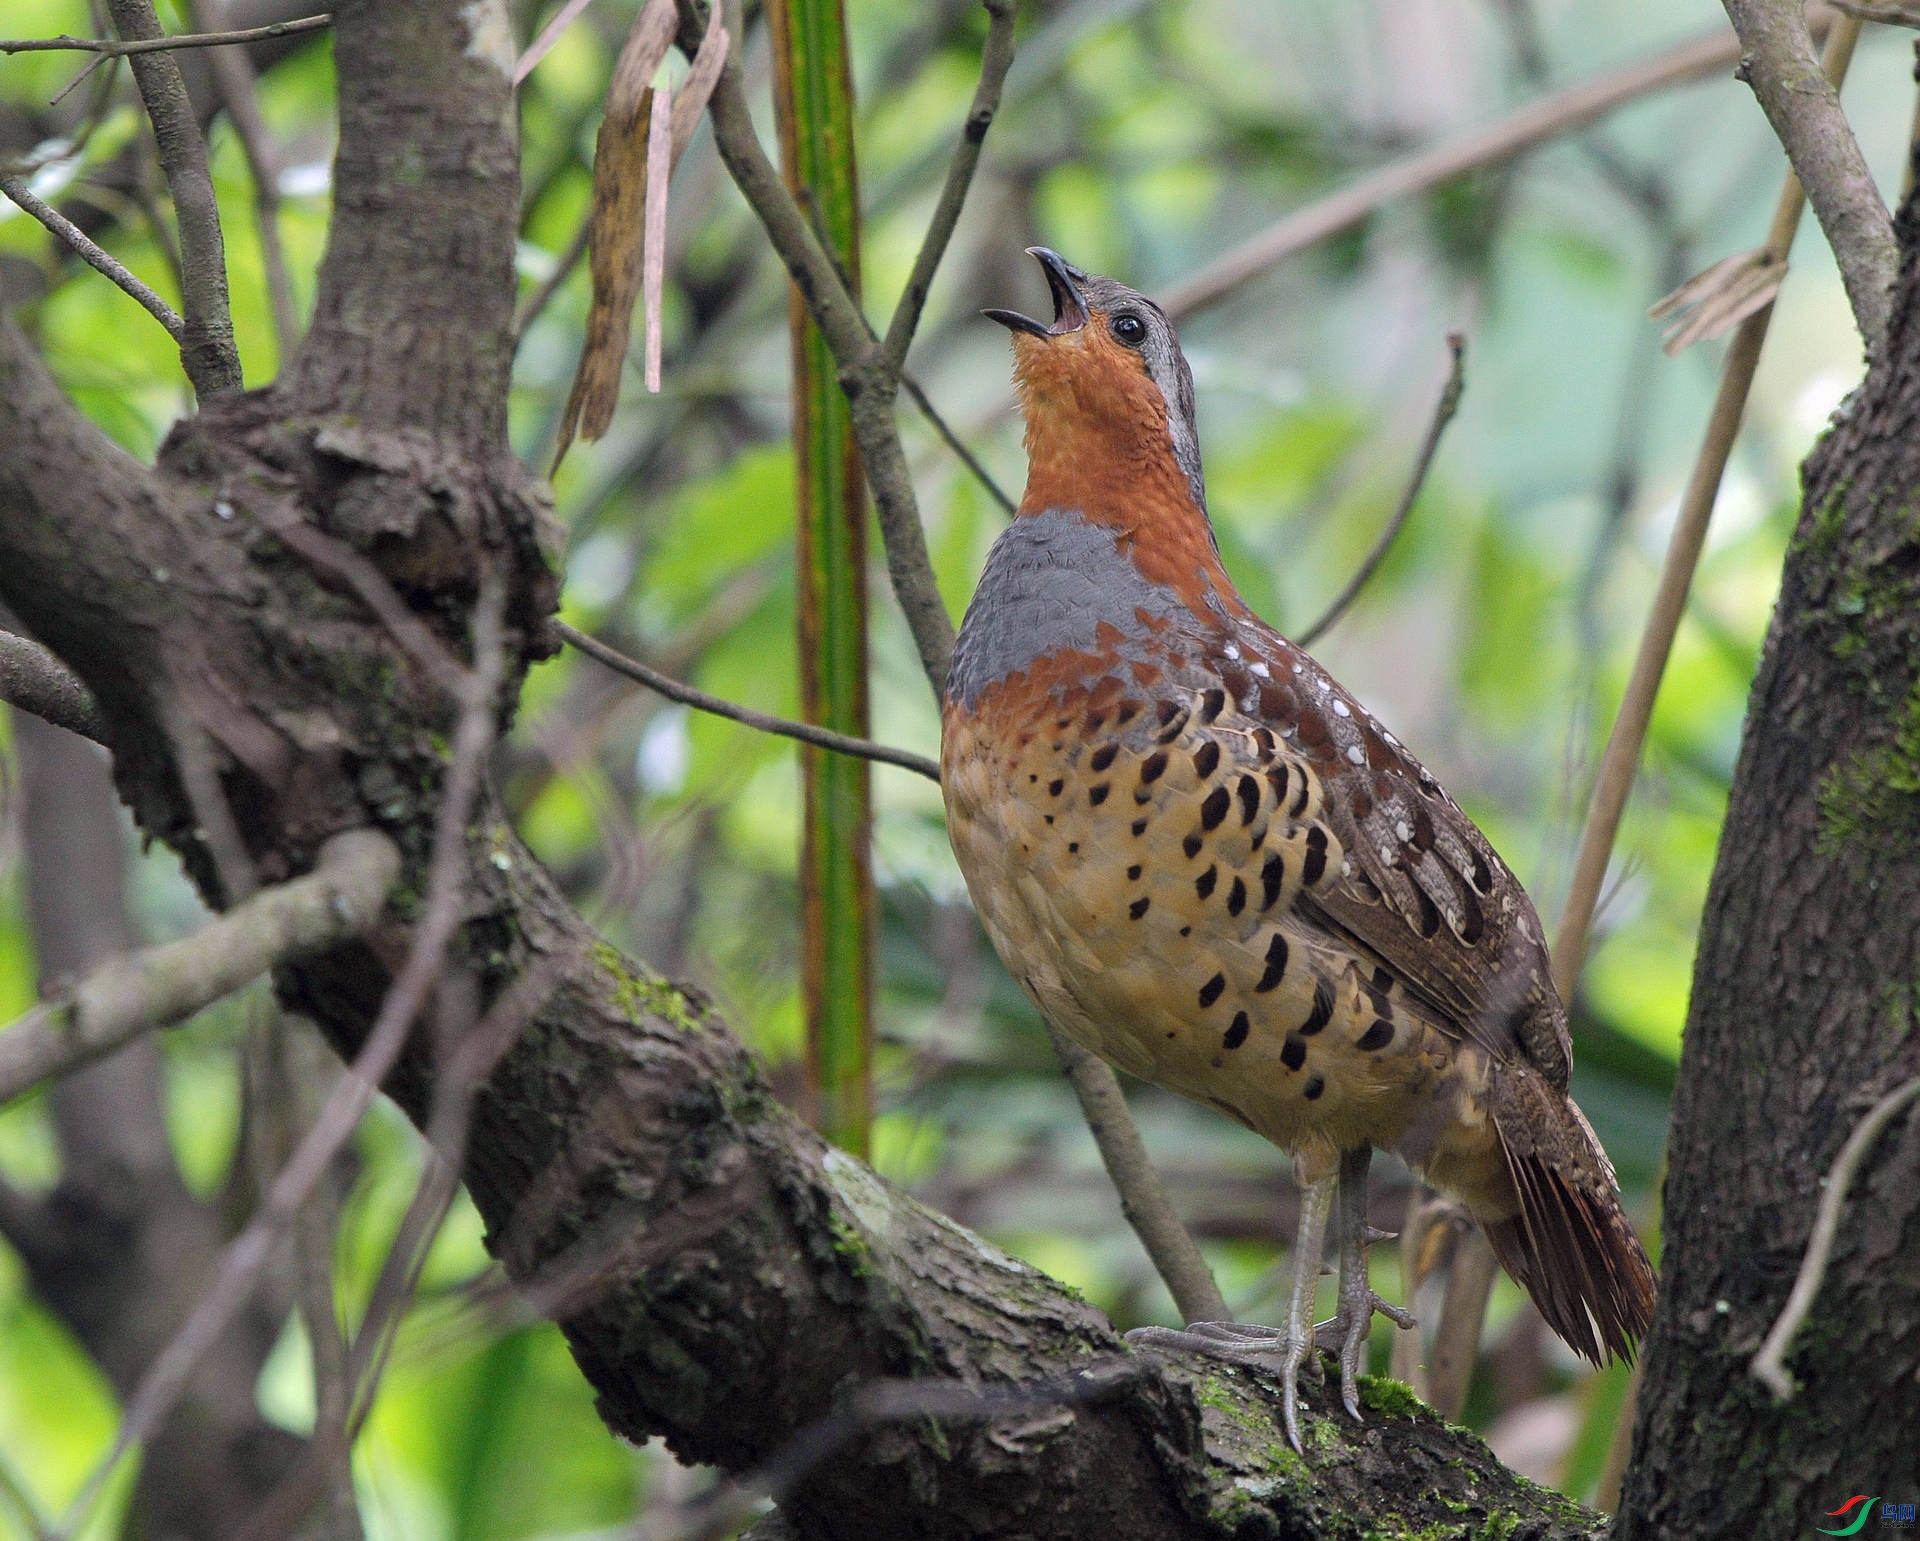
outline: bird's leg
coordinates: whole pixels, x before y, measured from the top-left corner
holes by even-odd
[[[1342,1401],[1350,1416],[1360,1422],[1357,1380],[1363,1363],[1373,1315],[1377,1310],[1403,1329],[1415,1326],[1413,1315],[1379,1297],[1371,1288],[1365,1248],[1375,1238],[1366,1221],[1367,1178],[1372,1151],[1368,1146],[1343,1152],[1338,1173],[1340,1264],[1337,1315],[1314,1330],[1318,1346],[1337,1354],[1341,1370]]]
[[[1339,1178],[1333,1174],[1303,1186],[1293,1259],[1293,1278],[1283,1327],[1275,1328],[1229,1323],[1192,1322],[1184,1331],[1150,1326],[1127,1333],[1128,1341],[1142,1345],[1189,1350],[1280,1372],[1283,1385],[1282,1417],[1286,1435],[1296,1453],[1302,1450],[1298,1419],[1298,1373],[1315,1341],[1313,1319],[1325,1232]]]

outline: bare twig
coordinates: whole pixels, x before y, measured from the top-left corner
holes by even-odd
[[[591,217],[584,219],[564,251],[556,257],[552,271],[540,282],[518,313],[515,320],[515,339],[522,338],[571,275],[587,252],[591,228]]]
[[[348,1074],[337,1083],[321,1113],[242,1232],[225,1249],[217,1275],[203,1293],[186,1323],[149,1367],[126,1406],[115,1442],[63,1516],[61,1534],[74,1536],[127,1452],[150,1437],[173,1407],[199,1362],[252,1292],[279,1241],[343,1144],[348,1140],[404,1048],[415,1021],[439,979],[462,917],[468,856],[466,830],[495,732],[496,697],[506,664],[501,629],[506,585],[496,573],[487,571],[472,616],[474,663],[460,683],[461,710],[437,816],[424,905],[407,955]]]
[[[1552,953],[1554,983],[1562,1000],[1571,1000],[1587,950],[1590,929],[1624,809],[1633,783],[1663,672],[1674,642],[1723,475],[1738,431],[1773,310],[1771,301],[1741,322],[1725,355],[1719,387],[1670,541],[1646,627],[1596,776]],[[1786,257],[1805,202],[1797,176],[1788,170],[1764,249]],[[1826,64],[1838,74],[1850,57],[1859,24],[1843,18],[1828,32]]]
[[[25,179],[12,174],[0,173],[0,191],[54,234],[85,262],[110,280],[158,321],[177,342],[184,342],[185,322],[156,292],[134,275],[63,215],[32,193]]]
[[[107,742],[106,724],[89,689],[57,656],[40,644],[10,632],[0,631],[0,700],[62,728],[102,744]]]
[[[998,107],[1003,84],[1014,55],[1013,39],[1016,10],[1015,0],[982,0],[990,19],[976,90],[952,157],[940,198],[925,233],[913,267],[891,319],[880,357],[895,372],[902,369],[937,271],[964,206],[979,160],[983,143]]]
[[[890,582],[935,693],[942,691],[955,632],[934,578],[911,476],[892,415],[899,384],[832,260],[761,146],[753,123],[737,51],[729,52],[709,106],[718,150],[731,176],[761,223],[834,357],[850,402],[852,422],[885,545]],[[696,0],[680,0],[683,38],[705,22]]]
[[[254,68],[245,47],[219,46],[210,50],[207,60],[225,109],[247,162],[255,193],[255,220],[279,359],[289,359],[298,341],[298,325],[279,229],[281,157],[259,107]],[[205,22],[208,0],[190,0],[190,11],[196,23]]]
[[[742,723],[758,730],[792,738],[824,749],[876,762],[894,765],[939,782],[939,765],[928,757],[809,724],[769,715],[709,694],[624,655],[566,623],[555,620],[554,629],[568,643],[609,668],[679,703]]]
[[[153,130],[175,207],[182,251],[184,333],[180,340],[182,365],[201,400],[239,390],[244,382],[233,336],[223,241],[218,204],[211,183],[206,149],[178,61],[169,53],[149,50],[131,55],[131,65]],[[153,41],[163,37],[151,0],[105,0],[117,31],[128,41]]]
[[[1227,253],[1160,298],[1165,310],[1177,320],[1208,306],[1285,259],[1355,225],[1392,201],[1427,189],[1469,171],[1506,161],[1539,143],[1578,128],[1639,97],[1723,71],[1739,58],[1739,40],[1727,29],[1720,29],[1539,101],[1484,128],[1468,132],[1368,174],[1335,193],[1296,210]]]
[[[911,375],[903,372],[900,378],[901,385],[937,434],[1005,514],[1012,515],[1016,509],[1016,502],[1002,487],[933,405],[923,389]]]
[[[1869,354],[1877,351],[1888,321],[1898,254],[1891,219],[1841,107],[1837,90],[1811,42],[1802,0],[1722,0],[1742,44],[1740,75],[1747,81],[1786,150],[1836,258],[1854,315]],[[1849,17],[1845,23],[1857,29],[1859,20]]]
[[[379,913],[398,871],[399,854],[383,834],[359,829],[329,840],[313,873],[267,889],[211,921],[193,936],[112,960],[83,980],[63,1000],[40,1005],[0,1034],[0,1104],[44,1081],[101,1057],[148,1030],[177,1022],[246,984],[281,961],[330,946],[365,929]]]
[[[1422,488],[1445,429],[1455,415],[1464,390],[1464,336],[1456,332],[1446,336],[1451,358],[1448,376],[1436,405],[1409,481],[1395,513],[1352,577],[1320,616],[1297,639],[1300,646],[1309,647],[1331,627],[1348,608],[1380,566],[1408,520]]]
[[[1457,1419],[1462,1412],[1477,1359],[1487,1305],[1498,1273],[1498,1262],[1482,1230],[1468,1222],[1454,1238],[1447,1285],[1435,1335],[1428,1354],[1427,1401],[1447,1419]]]
[[[1231,1315],[1208,1265],[1177,1215],[1127,1108],[1116,1074],[1106,1063],[1076,1043],[1049,1020],[1046,1024],[1051,1042],[1077,1098],[1128,1220],[1186,1322],[1231,1320]]]
[[[350,1449],[369,1413],[403,1313],[414,1297],[431,1246],[458,1191],[477,1092],[494,1065],[508,1051],[576,957],[543,957],[505,989],[480,1022],[469,1022],[436,1070],[434,1097],[425,1132],[430,1149],[421,1178],[392,1241],[365,1308],[343,1371],[351,1400],[330,1419],[319,1419],[300,1464],[241,1532],[240,1541],[266,1541],[294,1533]]]
[[[58,51],[84,51],[110,58],[135,56],[156,52],[258,42],[323,29],[332,25],[332,14],[321,14],[234,31],[120,39],[92,39],[63,35],[49,39],[0,39],[0,54]]]
[[[1778,1403],[1793,1397],[1797,1384],[1784,1366],[1784,1354],[1809,1311],[1823,1279],[1832,1250],[1846,1193],[1876,1139],[1891,1119],[1920,1094],[1920,1077],[1915,1077],[1882,1097],[1859,1122],[1841,1149],[1825,1180],[1805,1253],[1786,1304],[1750,1365],[1751,1373],[1767,1386]]]
[[[1920,28],[1920,10],[1896,4],[1874,4],[1859,0],[1824,0],[1830,8],[1862,21],[1907,28]]]

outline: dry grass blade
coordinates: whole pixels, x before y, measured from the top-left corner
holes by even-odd
[[[1662,337],[1663,350],[1672,357],[1696,342],[1718,337],[1774,300],[1787,273],[1787,262],[1768,244],[1749,251],[1724,258],[1686,281],[1650,308],[1649,315],[1654,320],[1671,320]]]
[[[730,43],[716,6],[683,86],[657,108],[650,82],[674,36],[677,15],[671,0],[651,0],[639,15],[617,62],[595,151],[593,194],[587,234],[593,295],[582,356],[563,416],[553,464],[556,469],[576,436],[591,442],[602,437],[611,423],[629,339],[633,307],[642,290],[649,251],[648,218],[657,204],[659,280],[650,294],[647,317],[649,389],[658,391],[658,301],[651,296],[664,285],[664,229],[666,182],[695,129],[716,84]],[[651,149],[655,119],[671,126],[666,146]],[[650,195],[649,180],[660,184]]]
[[[551,50],[574,20],[591,4],[591,0],[569,0],[554,15],[516,62],[512,78],[517,87]]]
[[[648,142],[652,111],[651,80],[672,41],[677,18],[671,0],[650,0],[636,20],[615,66],[595,149],[589,243],[593,295],[582,356],[564,413],[553,465],[557,467],[576,434],[593,441],[606,433],[618,396],[619,375],[627,349],[632,309],[640,288]]]

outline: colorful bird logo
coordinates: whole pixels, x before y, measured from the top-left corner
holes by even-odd
[[[1875,1499],[1866,1495],[1856,1495],[1835,1510],[1829,1512],[1827,1517],[1843,1517],[1858,1507],[1859,1511],[1847,1525],[1839,1529],[1827,1529],[1823,1527],[1816,1527],[1821,1533],[1833,1536],[1851,1536],[1860,1531],[1872,1510]]]

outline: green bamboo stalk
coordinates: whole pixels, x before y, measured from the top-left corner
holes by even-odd
[[[873,899],[870,859],[870,778],[866,763],[803,746],[805,821],[801,874],[809,1116],[828,1139],[859,1155],[866,1155],[871,1114]],[[796,291],[789,304],[793,345],[793,431],[797,470],[797,566],[802,715],[808,722],[862,737],[868,736],[865,495],[847,404],[831,353]],[[843,0],[769,0],[767,15],[775,50],[775,97],[785,179],[858,292],[859,206],[855,165],[853,100]]]

